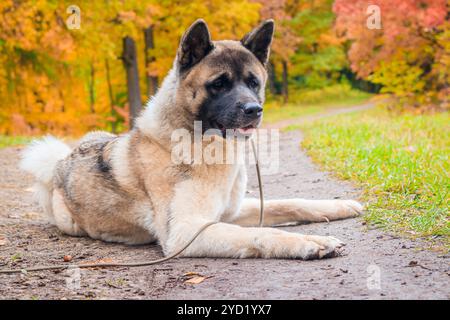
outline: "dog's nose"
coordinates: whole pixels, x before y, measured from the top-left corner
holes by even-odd
[[[243,106],[243,110],[245,114],[245,115],[256,118],[261,116],[263,109],[261,105],[257,103],[253,103],[245,103]]]

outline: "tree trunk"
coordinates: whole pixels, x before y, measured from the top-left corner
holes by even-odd
[[[275,96],[277,94],[276,85],[276,80],[275,67],[272,61],[269,61],[267,66],[268,76],[268,85],[270,93]]]
[[[154,49],[154,45],[153,26],[144,29],[145,49],[145,64],[146,70],[147,96],[150,97],[156,94],[158,84],[158,78],[149,74],[150,72],[150,64],[155,61],[155,57],[151,55],[150,49]]]
[[[90,78],[89,87],[90,107],[90,111],[91,113],[95,113],[95,71],[94,64],[91,60],[90,67]]]
[[[130,118],[129,121],[130,125],[130,129],[133,128],[135,120],[139,114],[141,110],[142,106],[140,90],[139,85],[139,77],[138,72],[137,59],[136,48],[134,40],[130,37],[126,36],[123,40],[123,61],[127,76],[127,89],[128,93],[129,113]]]
[[[287,63],[284,59],[282,62],[282,93],[284,102],[285,104],[288,100],[288,68]]]
[[[111,115],[114,119],[115,120],[111,120],[111,129],[113,133],[116,133],[116,120],[117,122],[116,116],[117,116],[116,112],[114,108],[115,104],[113,91],[110,74],[110,69],[108,60],[106,57],[105,61],[106,75],[107,84],[110,103],[110,109]]]

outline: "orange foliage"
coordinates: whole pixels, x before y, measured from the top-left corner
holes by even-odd
[[[76,1],[81,11],[80,29],[67,29],[66,22],[69,15],[65,10],[74,3],[70,1],[49,2],[44,0],[23,1],[5,0],[0,3],[0,134],[39,134],[48,132],[76,136],[94,128],[110,130],[113,122],[116,129],[121,130],[128,128],[125,75],[120,57],[122,53],[122,38],[127,35],[133,37],[137,44],[138,61],[142,88],[146,72],[162,79],[172,65],[179,39],[184,29],[196,19],[201,17],[208,21],[213,37],[239,39],[259,21],[259,4],[243,0],[176,1],[141,0],[119,1]],[[145,71],[143,29],[151,25],[154,29],[155,47],[151,53],[155,59],[149,69]],[[109,63],[111,83],[109,87],[104,62]],[[149,97],[141,97],[145,102]],[[112,87],[112,102],[110,93]]]

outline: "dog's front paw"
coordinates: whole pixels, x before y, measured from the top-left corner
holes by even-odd
[[[356,201],[352,200],[335,200],[337,203],[337,208],[342,219],[343,218],[347,218],[359,216],[363,211],[363,205]]]
[[[333,257],[338,256],[342,247],[345,246],[345,243],[338,239],[334,237],[328,236],[301,236],[301,239],[298,244],[300,246],[299,249],[300,258],[304,260],[319,259]]]

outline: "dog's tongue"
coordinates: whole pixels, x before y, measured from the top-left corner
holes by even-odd
[[[239,133],[243,134],[244,135],[249,135],[253,134],[253,133],[255,130],[255,128],[251,127],[247,127],[245,128],[241,128],[237,129]]]

